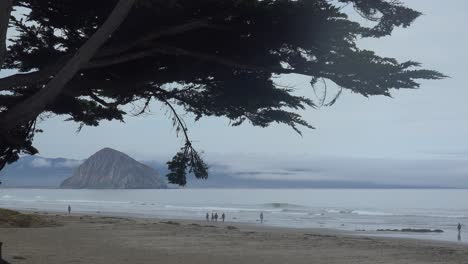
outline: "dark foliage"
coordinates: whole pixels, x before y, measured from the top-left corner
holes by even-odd
[[[84,125],[97,126],[101,120],[123,120],[125,113],[121,106],[134,102],[142,102],[142,114],[152,100],[160,101],[167,105],[175,117],[175,125],[182,129],[186,137],[186,145],[168,164],[171,173],[167,176],[172,183],[185,185],[187,171],[199,178],[207,178],[207,167],[193,148],[186,134],[187,130],[170,104],[175,104],[196,115],[197,119],[206,116],[228,117],[235,126],[247,121],[256,126],[266,127],[273,122],[285,124],[299,132],[299,127],[313,128],[293,110],[316,106],[309,98],[293,95],[292,90],[275,84],[273,76],[294,73],[310,76],[312,87],[322,80],[330,81],[341,87],[366,96],[377,95],[390,96],[391,89],[419,88],[418,79],[439,79],[445,77],[439,72],[419,68],[419,63],[410,61],[401,63],[394,59],[381,57],[371,51],[359,49],[355,41],[361,37],[380,37],[389,35],[395,27],[408,27],[421,13],[405,7],[397,1],[377,0],[342,0],[338,1],[320,0],[184,0],[162,1],[140,0],[120,28],[81,71],[68,84],[54,103],[48,105],[45,112],[70,116],[70,120]],[[116,4],[117,0],[62,0],[58,1],[16,0],[15,8],[23,7],[27,11],[23,18],[11,17],[10,24],[19,34],[8,51],[8,56],[2,68],[17,69],[23,72],[36,72],[0,79],[0,116],[14,105],[41,89],[80,46],[84,44],[103,22]],[[16,160],[20,152],[37,153],[32,144],[35,120],[0,136],[0,166]],[[350,20],[343,10],[344,5],[353,5],[356,11],[368,20],[375,21],[375,27],[368,28]]]

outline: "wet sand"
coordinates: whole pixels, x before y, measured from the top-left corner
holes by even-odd
[[[142,219],[126,217],[113,217],[82,215],[58,215],[49,213],[43,216],[49,220],[57,222],[59,226],[34,228],[0,228],[0,240],[3,244],[3,258],[11,263],[51,264],[80,263],[106,264],[135,263],[201,263],[205,264],[258,263],[303,263],[326,264],[344,263],[348,264],[403,263],[420,264],[418,263],[468,264],[468,246],[463,244],[390,238],[363,237],[334,231],[320,230],[275,228],[258,225],[247,225],[235,223],[219,223],[174,220]]]

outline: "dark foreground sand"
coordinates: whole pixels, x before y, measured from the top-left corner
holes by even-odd
[[[61,226],[34,228],[0,228],[0,241],[4,242],[3,251],[4,258],[11,263],[53,264],[76,263],[110,264],[131,263],[198,263],[209,264],[290,263],[327,264],[342,263],[348,264],[357,263],[401,263],[416,264],[421,263],[468,264],[468,249],[466,245],[426,241],[358,237],[344,234],[338,235],[331,232],[258,227],[245,225],[197,222],[177,221],[166,222],[162,220],[125,218],[119,217],[49,215],[45,216],[57,222]]]

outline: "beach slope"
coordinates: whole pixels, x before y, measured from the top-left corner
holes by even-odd
[[[398,239],[361,237],[324,231],[319,231],[272,228],[233,224],[211,223],[188,221],[144,219],[80,215],[64,215],[48,214],[42,216],[59,224],[49,227],[21,228],[0,228],[0,240],[3,244],[3,258],[11,263],[57,264],[72,263],[116,264],[125,263],[201,263],[205,264],[264,263],[302,263],[329,264],[342,263],[351,264],[400,263],[425,264],[429,263],[452,264],[468,263],[468,249],[463,245],[438,242]]]

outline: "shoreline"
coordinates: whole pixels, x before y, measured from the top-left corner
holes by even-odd
[[[431,263],[459,264],[467,260],[468,250],[464,245],[437,241],[359,236],[334,230],[316,229],[285,228],[228,222],[227,223],[185,220],[177,220],[84,214],[68,214],[36,211],[29,212],[60,224],[53,227],[23,228],[0,228],[0,239],[3,243],[3,257],[11,263],[57,264],[68,263],[114,263],[201,263],[205,264],[218,263],[232,264],[237,263],[325,263],[329,264],[348,263],[414,263],[418,264]]]
[[[231,221],[226,221],[225,224],[229,224],[237,226],[266,229],[270,230],[284,230],[310,232],[339,235],[345,235],[363,237],[389,239],[398,239],[414,241],[431,242],[452,245],[468,245],[468,241],[454,241],[434,238],[425,236],[433,234],[434,233],[400,232],[388,232],[372,230],[363,231],[361,230],[347,230],[335,228],[320,228],[315,227],[311,228],[274,225],[265,224]],[[173,221],[188,223],[212,224],[217,223],[222,223],[221,221],[215,222],[196,219],[190,219],[167,217],[158,217],[153,215],[137,214],[118,212],[85,211],[85,212],[78,211],[70,215],[82,216],[113,217],[121,217],[144,220]],[[14,208],[10,209],[25,213],[31,213],[40,215],[59,214],[66,215],[66,212],[57,210],[39,210],[34,208],[18,210]]]
[[[435,241],[393,238],[370,237],[360,236],[328,229],[315,229],[285,228],[228,222],[224,223],[202,221],[111,216],[107,215],[77,214],[70,215],[48,212],[31,213],[59,223],[53,227],[23,228],[0,228],[0,239],[3,243],[3,257],[11,263],[52,263],[111,263],[115,264],[126,263],[228,263],[326,263],[330,264],[347,263],[436,263],[457,264],[468,259],[468,250],[464,244]]]
[[[412,239],[444,241],[457,243],[461,240],[465,242],[468,238],[468,228],[463,228],[460,240],[457,237],[456,224],[468,224],[468,208],[460,197],[468,197],[468,192],[444,191],[410,192],[400,190],[384,192],[379,190],[359,191],[304,190],[300,191],[283,190],[279,191],[263,190],[246,191],[232,190],[196,190],[192,189],[167,191],[127,190],[111,190],[107,191],[95,190],[5,190],[0,193],[0,205],[15,210],[66,212],[68,204],[72,206],[72,212],[76,213],[147,218],[204,220],[206,212],[225,212],[228,221],[257,224],[260,212],[264,212],[266,221],[263,225],[314,230],[325,228],[334,230],[338,233],[350,232],[354,234],[375,237],[398,237]],[[405,229],[431,230],[442,229],[443,233],[427,232],[400,232]],[[442,201],[436,199],[442,192],[447,198]],[[380,197],[374,200],[366,202],[366,197]],[[383,232],[379,230],[401,230],[397,232]],[[396,201],[392,197],[399,197]]]

